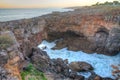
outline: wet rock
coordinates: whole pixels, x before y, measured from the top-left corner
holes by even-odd
[[[90,80],[115,80],[113,79],[108,77],[104,77],[104,78],[96,74],[95,72],[91,71],[91,76],[87,79]]]
[[[109,78],[103,78],[103,80],[113,80],[115,79]]]
[[[103,79],[99,76],[97,76],[93,79],[96,80],[101,80]]]
[[[73,79],[75,79],[75,78],[77,74],[77,72],[71,71],[69,77]]]
[[[74,80],[84,80],[85,79],[84,76],[78,75],[77,74]]]
[[[88,71],[93,70],[93,67],[89,64],[85,62],[71,62],[69,65],[69,66],[71,70],[79,72],[84,71]]]
[[[113,67],[112,74],[112,75],[117,79],[115,80],[120,79],[120,64],[116,65],[111,65],[112,69]]]
[[[95,73],[93,72],[91,72],[91,76],[87,79],[90,80],[102,80],[102,77],[101,77]]]

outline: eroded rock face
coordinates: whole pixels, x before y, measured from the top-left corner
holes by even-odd
[[[45,40],[52,41],[58,39],[62,39],[64,40],[59,41],[54,49],[60,49],[66,47],[68,47],[69,50],[73,50],[77,51],[81,50],[87,53],[98,53],[108,55],[116,55],[120,50],[120,42],[119,38],[120,33],[119,31],[120,29],[120,25],[116,22],[113,20],[116,19],[117,21],[119,20],[115,18],[120,15],[117,13],[109,13],[108,14],[113,17],[109,19],[110,18],[106,15],[107,13],[96,14],[92,13],[91,14],[87,13],[90,11],[87,9],[85,10],[88,10],[85,14],[81,12],[84,12],[83,9],[80,9],[80,10],[75,13],[76,12],[72,12],[61,14],[55,14],[47,15],[47,17],[45,17],[46,21],[45,34],[48,36],[44,37],[47,39]],[[93,11],[94,13],[94,8]]]
[[[60,49],[66,47],[70,50],[80,51],[81,50],[87,53],[98,53],[108,55],[115,55],[120,51],[120,47],[119,34],[120,34],[119,30],[120,24],[119,26],[120,20],[120,15],[119,17],[120,10],[118,9],[114,9],[106,11],[108,9],[104,7],[103,8],[99,7],[93,8],[95,7],[82,7],[84,8],[76,9],[75,11],[59,13],[54,13],[46,15],[36,18],[11,21],[0,23],[0,30],[11,30],[15,35],[17,39],[21,46],[21,52],[25,54],[25,57],[30,54],[28,49],[26,52],[26,49],[31,48],[23,44],[27,41],[26,40],[31,43],[30,44],[29,46],[36,46],[44,39],[51,41],[63,38],[61,39],[64,39],[57,43],[55,49]],[[118,30],[118,32],[115,31]]]

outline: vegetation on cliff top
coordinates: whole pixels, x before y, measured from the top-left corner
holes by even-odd
[[[8,36],[2,35],[0,35],[0,49],[5,49],[11,46],[13,43],[12,39]]]
[[[104,6],[108,5],[106,6],[120,6],[120,2],[119,1],[115,1],[111,2],[106,1],[105,3],[100,3],[98,2],[95,4],[91,6],[100,6],[100,5]]]
[[[25,71],[21,72],[21,74],[22,80],[47,80],[42,72],[40,72],[34,68],[35,67],[31,64],[29,64]]]

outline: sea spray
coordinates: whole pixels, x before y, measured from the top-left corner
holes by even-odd
[[[94,68],[94,72],[102,77],[109,77],[114,78],[112,75],[112,69],[111,65],[116,65],[120,64],[120,52],[118,55],[114,56],[105,56],[107,55],[92,53],[94,54],[88,54],[84,52],[80,51],[71,51],[66,49],[68,48],[64,48],[59,50],[54,50],[50,49],[52,48],[56,45],[55,42],[55,41],[50,43],[44,40],[38,47],[42,49],[44,48],[42,47],[47,47],[43,50],[47,52],[50,57],[51,58],[55,58],[55,59],[57,58],[68,59],[69,63],[75,61],[83,61],[87,62],[93,66]],[[90,73],[79,73],[82,74],[86,77],[89,77]]]

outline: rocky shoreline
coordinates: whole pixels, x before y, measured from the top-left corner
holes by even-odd
[[[50,59],[46,52],[43,51],[37,48],[38,44],[40,44],[42,40],[47,39],[45,40],[52,41],[58,39],[63,39],[59,41],[58,40],[56,47],[53,48],[56,49],[60,49],[66,47],[70,50],[72,50],[76,51],[81,50],[88,53],[92,53],[96,52],[96,53],[108,55],[112,56],[118,54],[120,51],[120,17],[119,12],[120,14],[120,9],[113,8],[109,10],[106,11],[106,8],[96,7],[84,7],[73,11],[65,12],[56,12],[46,15],[35,18],[19,20],[4,22],[0,22],[0,36],[8,36],[12,42],[8,47],[4,48],[4,44],[0,49],[0,79],[3,80],[22,80],[20,72],[25,70],[24,69],[28,63],[32,63],[36,69],[44,73],[48,80],[114,80],[110,78],[103,78],[98,75],[97,75],[92,71],[93,69],[91,65],[85,62],[75,62],[68,64],[67,60],[57,59]],[[76,74],[80,71],[87,71],[91,73],[91,76],[87,79],[83,76]],[[115,78],[120,78],[119,75]],[[77,66],[72,66],[72,65],[76,65]],[[117,70],[118,72],[119,74],[119,70]],[[71,71],[68,70],[71,69]]]

